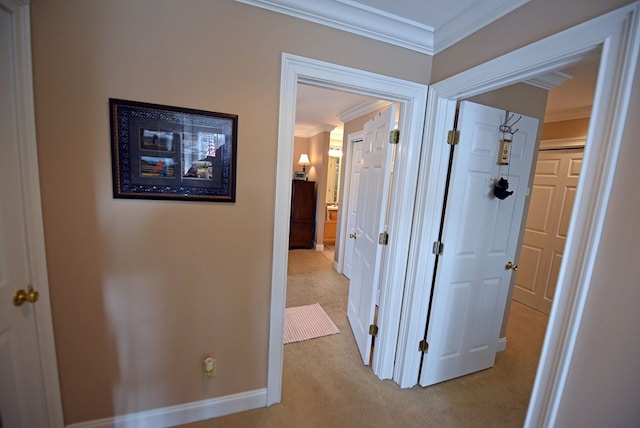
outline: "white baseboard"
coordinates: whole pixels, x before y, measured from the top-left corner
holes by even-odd
[[[507,341],[506,337],[501,337],[503,338],[499,338],[497,344],[496,352],[501,352],[506,350]]]
[[[66,428],[107,428],[152,427],[167,427],[199,421],[263,407],[266,407],[266,388],[250,391],[217,398],[162,408],[103,419],[66,425]]]
[[[316,251],[324,251],[324,244],[315,244],[315,247]]]

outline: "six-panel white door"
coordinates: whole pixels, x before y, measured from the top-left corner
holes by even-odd
[[[427,333],[428,350],[424,356],[419,384],[426,386],[491,367],[494,363],[501,324],[513,271],[505,267],[508,261],[516,262],[515,257],[524,211],[528,183],[537,134],[538,120],[524,116],[517,124],[518,131],[513,138],[509,165],[498,166],[498,154],[502,135],[498,128],[505,120],[505,111],[468,102],[461,102],[457,128],[460,132],[460,142],[455,146],[442,239],[444,250],[438,261],[431,312]],[[495,183],[501,176],[509,180],[509,190],[514,194],[502,200],[495,197],[493,191]]]
[[[373,322],[377,295],[380,279],[380,270],[383,248],[378,242],[379,234],[384,228],[389,195],[392,152],[389,142],[389,133],[394,127],[395,107],[393,106],[380,113],[365,124],[358,196],[352,274],[349,287],[347,315],[364,364],[369,364],[372,338],[369,334],[369,327]]]
[[[567,235],[583,157],[583,149],[540,150],[536,167],[531,199],[520,258],[519,268],[512,298],[549,315],[555,292],[557,280]]]

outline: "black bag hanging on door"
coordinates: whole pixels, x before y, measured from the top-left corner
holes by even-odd
[[[502,200],[513,194],[513,191],[508,191],[509,185],[508,180],[507,180],[502,177],[501,177],[495,185],[494,188],[494,195],[498,198]]]

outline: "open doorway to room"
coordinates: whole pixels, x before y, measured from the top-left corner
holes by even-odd
[[[609,49],[601,62],[594,117],[607,117],[608,121],[592,121],[590,129],[584,167],[585,171],[576,199],[576,210],[581,209],[580,215],[573,214],[574,223],[569,234],[567,244],[569,250],[563,262],[561,296],[556,298],[546,342],[530,407],[533,421],[548,411],[553,401],[553,389],[546,386],[555,382],[559,371],[569,363],[570,352],[562,358],[551,361],[549,354],[558,355],[559,350],[571,347],[570,335],[564,334],[578,327],[579,321],[571,316],[583,300],[576,298],[587,291],[588,286],[578,280],[590,271],[594,248],[584,244],[598,235],[604,211],[607,202],[598,190],[607,190],[612,181],[612,167],[622,137],[611,130],[623,124],[626,102],[620,95],[629,88],[631,66],[635,57],[628,59],[628,53],[620,46],[626,46],[629,33],[612,28],[601,20],[593,24],[577,27],[569,34],[563,33],[523,49],[527,55],[516,52],[504,56],[485,67],[469,70],[435,85],[428,105],[433,109],[427,119],[426,143],[431,145],[420,168],[428,171],[443,158],[444,148],[437,147],[430,142],[446,139],[447,127],[445,116],[450,115],[456,100],[508,85],[565,66],[589,49],[600,46],[606,38]],[[400,337],[382,346],[396,345],[392,353],[399,368],[393,371],[393,363],[382,367],[382,377],[391,366],[394,378],[402,387],[415,380],[416,356],[412,344],[425,324],[420,318],[425,300],[429,301],[428,292],[417,279],[424,276],[431,277],[433,272],[421,272],[419,266],[423,258],[419,256],[409,262],[409,288],[404,287],[402,299],[390,299],[387,306],[380,309],[391,312],[402,309],[404,317]],[[280,395],[280,371],[271,372],[282,360],[272,358],[279,355],[282,319],[277,315],[283,304],[281,292],[275,285],[282,276],[282,267],[278,266],[280,246],[279,231],[283,229],[276,214],[274,249],[274,298],[272,302],[272,345],[270,349],[270,386],[277,386],[268,392],[268,403],[278,402]],[[421,221],[414,236],[415,245],[420,245],[424,236],[428,242],[434,217],[439,215],[431,204],[441,191],[433,187],[444,179],[439,172],[430,179],[429,174],[424,175],[429,185],[419,185],[420,205],[416,211]],[[287,112],[285,95],[281,118],[292,117]],[[557,38],[570,44],[570,48],[558,48]],[[396,174],[406,174],[407,164],[396,170]],[[590,34],[588,42],[581,42],[585,32]],[[403,263],[399,263],[402,276],[407,273]],[[290,165],[290,154],[284,157],[286,167]],[[411,177],[403,176],[403,183],[412,183]],[[291,128],[283,124],[285,138]],[[279,173],[279,189],[285,188]],[[624,86],[624,91],[618,91],[620,85]],[[410,198],[399,198],[403,203]],[[284,204],[276,202],[277,207]]]
[[[335,241],[344,242],[345,236],[336,236],[336,230],[347,230],[341,223],[341,209],[352,210],[357,198],[357,189],[352,188],[350,168],[346,168],[346,175],[341,166],[344,161],[351,162],[351,157],[362,153],[351,149],[352,142],[347,136],[343,146],[344,129],[360,129],[379,111],[391,103],[364,95],[320,87],[316,85],[298,83],[297,87],[293,157],[290,240],[287,271],[286,313],[290,324],[293,311],[303,311],[301,307],[318,304],[340,328],[341,333],[353,341],[350,326],[347,322],[347,293],[349,289],[349,279],[342,276],[334,258]],[[306,241],[310,244],[304,246],[294,245],[296,213],[303,210],[313,211],[313,237]],[[291,340],[291,330],[305,327],[299,318],[296,323],[286,325],[287,341]],[[308,161],[305,172],[301,174],[299,158]],[[313,193],[313,198],[300,196],[302,187]],[[340,341],[338,337],[320,339],[328,344]],[[341,352],[347,352],[353,348],[342,345]],[[304,177],[304,184],[297,180],[298,175]],[[307,208],[300,207],[306,204]]]
[[[531,198],[519,261],[519,268],[516,278],[513,299],[546,314],[550,313],[567,236],[584,153],[597,79],[600,50],[588,54],[582,61],[561,70],[562,83],[549,91],[548,99],[535,173],[531,189]]]

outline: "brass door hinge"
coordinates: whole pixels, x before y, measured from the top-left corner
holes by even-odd
[[[382,245],[388,245],[389,236],[387,232],[381,232],[379,235],[379,244]]]
[[[399,130],[391,130],[390,132],[389,139],[389,143],[392,144],[398,144],[399,142]]]
[[[378,333],[378,326],[374,324],[371,324],[369,327],[369,334],[375,337]]]
[[[425,340],[421,340],[419,343],[419,349],[421,352],[426,353],[428,350],[429,345],[427,341]]]
[[[458,130],[451,130],[448,132],[447,143],[450,145],[454,145],[458,144],[460,135],[460,131]]]

